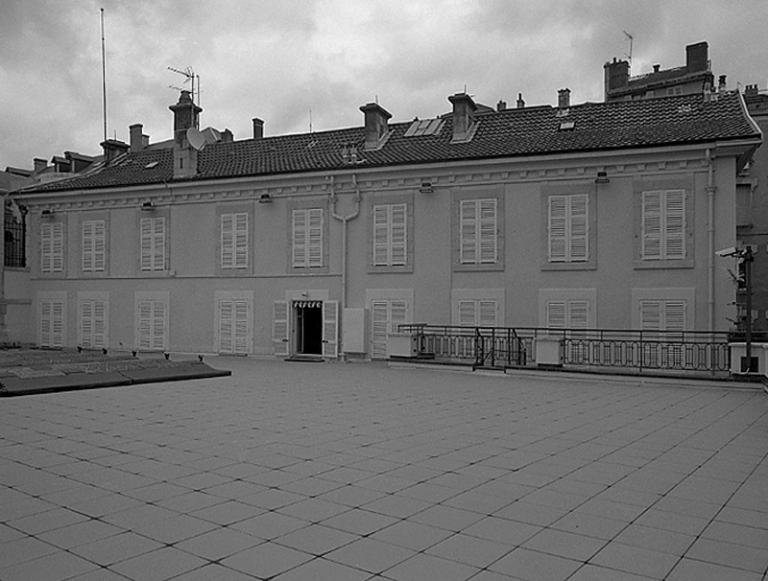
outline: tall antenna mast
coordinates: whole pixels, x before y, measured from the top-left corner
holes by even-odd
[[[633,45],[633,36],[625,30],[623,30],[624,35],[627,37],[629,44],[629,51],[627,55],[626,55],[630,64],[632,63]]]
[[[105,49],[104,22],[104,9],[100,8],[101,24],[101,41],[102,63],[102,86],[103,108],[103,140],[107,141],[107,104],[106,81]]]

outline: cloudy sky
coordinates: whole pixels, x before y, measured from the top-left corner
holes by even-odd
[[[685,45],[707,40],[714,74],[727,74],[729,88],[756,83],[764,90],[768,82],[768,51],[765,44],[768,3],[762,0],[298,0],[0,0],[0,170],[8,166],[31,168],[34,156],[48,159],[67,150],[98,155],[103,134],[100,8],[104,8],[106,46],[108,135],[128,142],[128,125],[141,122],[153,142],[172,137],[172,115],[167,107],[176,101],[185,78],[167,69],[191,67],[200,78],[201,127],[231,128],[237,140],[251,137],[251,118],[265,119],[265,135],[309,131],[310,118],[314,131],[362,125],[361,105],[376,100],[393,114],[392,122],[434,116],[451,110],[446,97],[466,89],[479,102],[494,106],[501,98],[513,106],[519,92],[529,105],[556,103],[558,88],[570,87],[573,102],[602,101],[603,63],[630,53],[625,30],[633,36],[632,75],[650,72],[655,62],[666,68],[685,65]]]

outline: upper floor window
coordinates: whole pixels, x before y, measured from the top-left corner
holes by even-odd
[[[104,220],[90,220],[82,222],[82,272],[101,272],[105,270],[106,258],[106,225]]]
[[[221,229],[220,233],[221,239],[221,269],[244,269],[249,267],[248,213],[243,212],[241,213],[233,213],[221,214]]]
[[[495,264],[498,259],[498,218],[497,214],[498,202],[496,198],[462,199],[459,204],[459,263],[464,264]]]
[[[686,221],[685,190],[680,190],[642,191],[641,230],[641,260],[680,260],[686,258]]]
[[[323,208],[306,208],[302,209],[294,209],[291,214],[292,218],[292,237],[291,264],[293,268],[323,267],[323,249],[324,217]]]
[[[64,266],[64,226],[62,222],[42,222],[40,232],[40,270],[44,273],[56,273],[63,272]]]
[[[166,266],[165,254],[166,242],[166,221],[165,217],[143,217],[140,221],[140,270],[145,271],[160,271],[165,270]]]
[[[589,232],[588,197],[585,193],[576,195],[555,195],[549,196],[548,205],[548,261],[553,262],[586,262],[589,258]]]
[[[375,205],[373,209],[373,266],[402,266],[407,264],[407,204],[403,203],[396,204]]]

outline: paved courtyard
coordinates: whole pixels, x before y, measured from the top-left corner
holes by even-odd
[[[674,384],[555,375],[494,376],[415,369],[393,369],[377,364],[317,364],[212,358],[211,366],[233,370],[232,377],[11,398],[0,401],[0,576],[3,581],[123,580],[232,581],[252,579],[353,581],[371,579],[402,581],[440,580],[619,581],[765,581],[768,556],[768,397],[762,391],[682,387]]]

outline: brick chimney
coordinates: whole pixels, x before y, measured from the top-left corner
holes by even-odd
[[[178,102],[168,108],[174,113],[174,178],[187,178],[195,176],[197,172],[197,165],[198,151],[191,146],[187,138],[187,131],[192,128],[198,129],[198,116],[203,109],[193,103],[191,92],[186,90],[182,90]]]
[[[254,117],[252,120],[253,130],[253,139],[262,139],[264,135],[264,122],[262,119]]]
[[[626,88],[629,82],[629,62],[624,60],[618,60],[614,57],[613,62],[604,63],[604,97],[606,101],[613,91],[615,91]]]
[[[458,93],[448,97],[453,106],[452,120],[453,126],[453,133],[452,142],[465,142],[471,140],[476,129],[475,118],[476,105],[471,97],[465,93]]]
[[[506,101],[502,100],[499,100],[497,104],[496,110],[499,112],[503,111],[507,109],[507,105]]]
[[[520,109],[524,108],[526,103],[525,102],[523,98],[522,93],[518,93],[518,97],[516,102],[516,106],[519,110]]]
[[[126,153],[129,149],[129,145],[121,141],[113,139],[107,139],[100,144],[103,149],[104,161],[107,165],[120,155]]]
[[[718,79],[718,92],[722,92],[726,91],[727,88],[726,75],[720,75]]]
[[[388,121],[392,115],[377,103],[369,103],[360,107],[360,111],[364,113],[365,137],[365,150],[375,150],[382,146],[382,138],[388,133]]]
[[[39,173],[45,170],[48,166],[47,160],[42,158],[33,158],[34,169],[34,173]]]
[[[129,127],[130,135],[130,151],[132,152],[141,151],[145,146],[145,142],[143,132],[143,124],[134,124]]]
[[[686,66],[688,72],[701,71],[705,71],[709,70],[708,50],[708,42],[702,42],[686,46]]]
[[[558,90],[558,108],[563,109],[570,107],[570,95],[571,91],[567,88]]]

